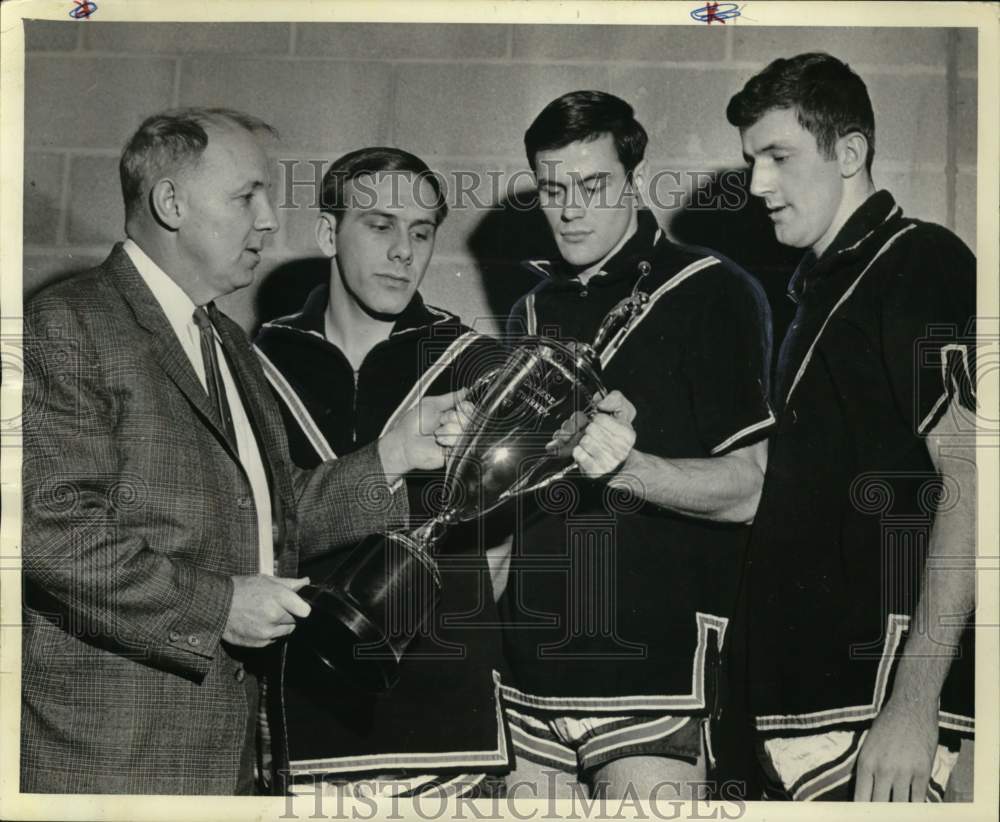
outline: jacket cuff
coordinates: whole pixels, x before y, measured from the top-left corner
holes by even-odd
[[[194,568],[184,563],[178,563],[179,587],[187,593],[188,607],[177,619],[167,626],[160,650],[167,667],[173,668],[180,674],[196,680],[202,679],[208,672],[216,655],[228,619],[233,597],[233,582],[229,576]]]
[[[405,479],[401,476],[396,478],[391,483],[384,471],[376,441],[354,453],[357,458],[364,461],[362,468],[363,483],[364,487],[359,489],[361,505],[376,514],[381,514],[382,522],[382,530],[391,531],[409,527],[409,517],[410,509]]]

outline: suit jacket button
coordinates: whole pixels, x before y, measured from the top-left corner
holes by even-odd
[[[251,507],[252,503],[251,497],[247,496],[242,496],[238,498],[238,507],[242,509],[247,509]]]
[[[237,683],[242,683],[246,677],[246,673],[245,669],[241,666],[235,671],[234,676]]]
[[[200,643],[199,637],[192,635],[187,638],[188,643],[192,646],[198,646]]]
[[[169,633],[169,640],[174,643],[180,639],[180,634],[174,630]]]

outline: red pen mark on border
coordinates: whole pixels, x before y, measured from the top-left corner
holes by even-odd
[[[699,8],[691,12],[690,16],[697,21],[709,24],[716,22],[723,24],[729,19],[734,19],[740,16],[739,4],[731,2],[724,3],[716,2],[709,2],[704,6]]]
[[[88,19],[97,11],[98,7],[96,3],[89,0],[74,0],[75,6],[68,14],[74,19]]]

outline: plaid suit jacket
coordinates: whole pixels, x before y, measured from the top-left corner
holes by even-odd
[[[239,651],[220,641],[232,598],[232,576],[258,573],[257,524],[250,484],[215,417],[205,392],[158,303],[119,244],[101,266],[46,289],[27,302],[25,314],[23,583],[21,788],[23,792],[228,794],[234,792],[250,714],[258,702],[256,674]],[[276,547],[280,575],[295,576],[300,556],[349,545],[366,534],[399,523],[406,515],[405,494],[390,494],[374,447],[306,473],[291,465],[279,411],[242,330],[227,318],[219,329],[243,388],[283,521],[284,542]]]

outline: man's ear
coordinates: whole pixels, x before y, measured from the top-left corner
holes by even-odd
[[[647,182],[646,177],[646,165],[645,158],[636,165],[631,174],[632,187],[640,203],[645,200],[646,186]]]
[[[332,259],[336,254],[336,218],[333,214],[326,212],[321,212],[318,217],[315,226],[315,233],[318,246],[324,255]]]
[[[179,228],[183,220],[185,212],[185,203],[174,181],[168,177],[156,182],[149,193],[149,205],[155,219],[164,226],[175,231]]]
[[[868,152],[868,140],[859,132],[851,132],[837,140],[835,150],[842,177],[849,178],[854,176],[861,171],[865,171]]]
[[[641,159],[634,169],[632,169],[632,183],[637,188],[641,189],[645,187],[646,183],[646,161]]]

